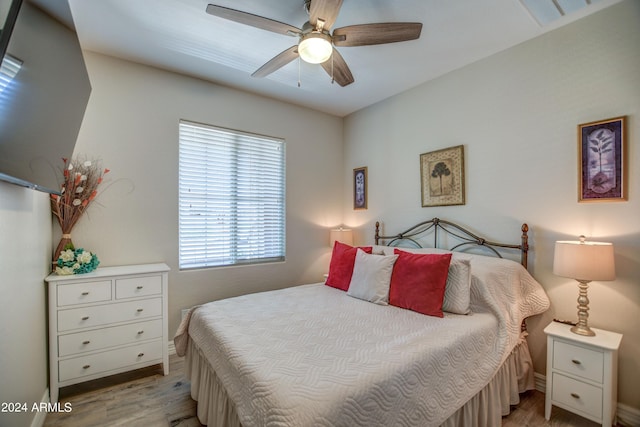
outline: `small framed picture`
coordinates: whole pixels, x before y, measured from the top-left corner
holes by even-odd
[[[420,155],[421,186],[422,192],[422,207],[456,205],[465,205],[464,166],[464,146],[460,145],[426,153]]]
[[[367,167],[361,167],[353,169],[353,183],[354,187],[353,196],[354,206],[354,210],[362,210],[367,209]]]
[[[579,202],[600,202],[623,201],[627,200],[627,180],[625,144],[625,116],[610,119],[582,124],[578,125],[578,146],[579,160],[578,164]]]

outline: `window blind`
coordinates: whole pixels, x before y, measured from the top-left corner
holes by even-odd
[[[19,71],[22,65],[22,61],[7,54],[6,54],[0,65],[0,93],[2,93],[15,77]]]
[[[239,132],[185,121],[179,123],[179,268],[187,269],[285,260],[285,148],[283,140]]]

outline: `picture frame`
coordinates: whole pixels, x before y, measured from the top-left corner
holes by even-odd
[[[461,205],[465,205],[464,158],[464,145],[456,146],[425,153],[420,155],[421,188],[422,196],[422,207]]]
[[[367,208],[368,197],[367,188],[367,167],[353,168],[353,204],[354,210],[366,210]]]
[[[622,116],[578,125],[578,202],[610,202],[627,200],[627,180],[625,134],[625,125],[626,117]]]

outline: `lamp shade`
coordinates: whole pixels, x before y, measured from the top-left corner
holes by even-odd
[[[332,229],[330,232],[330,246],[333,247],[336,241],[352,246],[353,244],[353,233],[351,229],[338,228],[340,229]]]
[[[615,279],[614,249],[612,243],[594,242],[582,241],[557,241],[555,245],[553,271],[555,275],[586,281],[610,281]]]

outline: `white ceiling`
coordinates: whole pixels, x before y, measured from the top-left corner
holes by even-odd
[[[252,78],[251,73],[277,54],[297,43],[297,38],[280,35],[211,16],[205,12],[207,4],[211,3],[251,13],[300,27],[308,20],[301,0],[68,0],[82,48],[97,52],[177,72],[315,109],[339,116],[343,116],[461,67],[581,18],[616,3],[621,0],[592,0],[590,6],[567,15],[543,27],[531,16],[520,0],[345,0],[333,28],[356,24],[379,22],[422,22],[423,30],[419,40],[384,45],[338,48],[354,75],[355,83],[345,87],[334,84],[320,66],[294,61],[265,78]],[[570,3],[584,0],[561,0]]]

